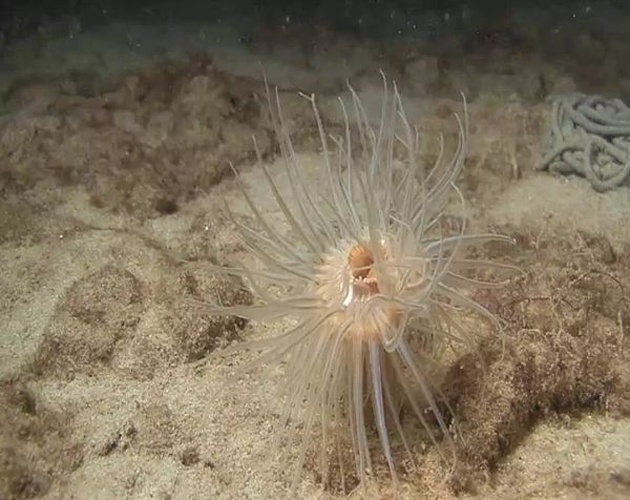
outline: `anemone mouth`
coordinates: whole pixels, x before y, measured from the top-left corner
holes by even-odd
[[[347,264],[351,277],[347,293],[343,301],[343,305],[347,307],[354,301],[364,301],[380,293],[379,281],[374,268],[375,262],[375,257],[374,253],[366,243],[359,243],[350,248],[347,257]],[[377,250],[384,255],[384,248],[382,246]]]
[[[334,309],[336,312],[330,316],[325,330],[334,334],[342,335],[344,340],[349,341],[359,339],[366,342],[379,342],[392,337],[394,332],[399,330],[404,315],[401,307],[388,300],[384,292],[395,286],[397,276],[391,263],[392,257],[385,238],[375,245],[364,241],[347,242],[338,249],[328,254],[319,270],[315,293],[323,303],[326,310]]]

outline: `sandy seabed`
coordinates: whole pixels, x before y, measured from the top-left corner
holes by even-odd
[[[224,198],[236,213],[247,213],[228,166],[237,165],[255,200],[273,218],[277,209],[262,188],[263,175],[254,160],[253,134],[272,171],[277,168],[275,144],[265,108],[264,85],[257,59],[262,61],[270,83],[277,86],[300,159],[316,180],[320,172],[317,133],[309,105],[297,92],[316,93],[326,126],[335,131],[343,124],[335,99],[346,94],[345,79],[350,79],[372,117],[377,120],[381,96],[380,69],[398,82],[409,115],[429,141],[427,159],[435,156],[439,132],[451,144],[458,132],[452,113],[461,111],[460,90],[467,95],[470,120],[470,151],[461,183],[475,226],[513,235],[515,247],[491,247],[486,251],[517,264],[523,270],[506,288],[476,297],[507,324],[503,339],[480,335],[478,356],[466,353],[446,366],[441,390],[454,410],[462,438],[456,472],[447,482],[431,448],[417,446],[419,470],[403,473],[403,498],[628,498],[630,494],[630,306],[630,189],[625,187],[600,195],[581,177],[562,178],[534,171],[550,112],[546,95],[577,90],[630,96],[630,74],[607,48],[604,75],[582,69],[598,55],[595,42],[563,64],[540,50],[518,44],[503,32],[490,33],[466,52],[454,45],[437,50],[429,44],[369,45],[319,28],[311,32],[260,30],[235,50],[193,51],[176,62],[147,64],[102,81],[80,71],[61,77],[18,77],[4,89],[7,113],[0,122],[0,305],[0,498],[281,498],[287,492],[286,466],[266,456],[278,410],[273,391],[282,381],[281,370],[232,380],[236,367],[249,361],[249,354],[206,360],[209,354],[241,339],[273,334],[282,325],[259,325],[208,316],[188,299],[219,300],[226,304],[250,300],[238,281],[215,275],[209,265],[247,259],[224,209]],[[316,467],[307,461],[299,498],[341,498],[337,483],[320,484]],[[391,497],[389,481],[386,474],[371,486],[368,497]]]

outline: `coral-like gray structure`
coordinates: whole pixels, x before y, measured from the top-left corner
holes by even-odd
[[[598,192],[604,192],[620,186],[630,184],[630,108],[619,99],[606,99],[600,96],[575,93],[551,97],[553,107],[549,134],[543,146],[543,158],[538,166],[538,170],[545,170],[562,174],[577,174],[585,177]]]

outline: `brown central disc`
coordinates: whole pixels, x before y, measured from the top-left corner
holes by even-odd
[[[356,291],[361,292],[360,296],[373,295],[379,293],[378,283],[373,271],[374,258],[371,250],[363,244],[358,244],[351,248],[348,255],[348,264],[355,282]]]

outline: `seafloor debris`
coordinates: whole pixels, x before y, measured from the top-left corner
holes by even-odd
[[[604,192],[629,183],[630,179],[630,108],[619,99],[606,99],[600,96],[575,93],[551,97],[553,107],[550,130],[543,146],[543,159],[538,166],[538,170],[546,170],[563,174],[577,174],[586,178],[597,191]]]

